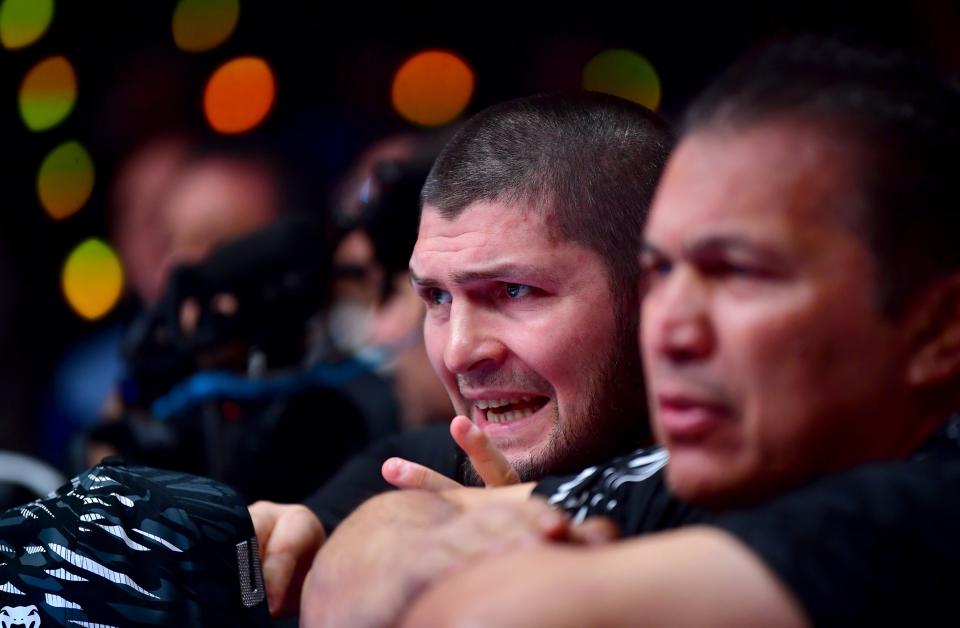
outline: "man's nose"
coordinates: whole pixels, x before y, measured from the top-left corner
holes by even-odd
[[[444,363],[448,371],[455,374],[463,374],[479,368],[494,368],[504,361],[508,351],[506,347],[496,334],[487,314],[474,305],[462,301],[451,304],[450,315],[448,326],[449,335],[444,354]]]
[[[642,314],[643,342],[647,353],[652,352],[664,359],[677,363],[690,362],[707,358],[715,350],[716,340],[709,312],[709,285],[692,269],[681,267],[674,270],[661,286],[646,295]]]

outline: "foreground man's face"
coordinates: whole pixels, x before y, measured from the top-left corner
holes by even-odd
[[[893,455],[888,430],[875,428],[904,408],[903,348],[894,326],[876,313],[874,265],[868,250],[845,219],[858,209],[852,151],[799,124],[773,123],[735,131],[700,131],[683,141],[670,161],[653,206],[642,263],[649,287],[642,306],[641,335],[655,434],[672,452],[667,479],[682,498],[718,505],[748,502],[857,462]]]
[[[427,306],[424,334],[430,361],[443,382],[457,412],[466,415],[489,436],[523,474],[555,470],[590,454],[611,417],[600,408],[606,404],[615,356],[621,348],[616,341],[617,324],[605,267],[596,253],[576,244],[552,240],[540,214],[495,202],[478,202],[466,208],[454,221],[443,218],[429,205],[423,210],[418,240],[410,263],[415,287]],[[639,372],[618,376],[633,381],[630,387],[636,390]]]

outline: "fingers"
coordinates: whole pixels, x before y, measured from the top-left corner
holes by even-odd
[[[381,472],[384,480],[396,487],[402,489],[421,489],[435,492],[463,487],[453,480],[422,465],[396,457],[391,457],[382,464]]]
[[[452,420],[450,430],[455,441],[465,451],[478,474],[487,486],[501,486],[520,483],[520,478],[516,471],[507,459],[492,442],[482,430],[477,427],[465,416],[457,416]]]
[[[323,527],[315,515],[306,507],[296,504],[278,504],[267,502],[257,502],[250,508],[261,549],[263,574],[270,612],[274,617],[295,613],[298,608],[303,580],[317,552],[325,539]]]
[[[259,546],[262,561],[265,546],[266,547],[270,536],[276,523],[277,516],[282,510],[278,508],[281,504],[265,501],[257,501],[248,508],[252,521]]]
[[[596,516],[587,519],[580,524],[571,528],[568,537],[569,541],[586,545],[599,545],[608,543],[620,537],[620,532],[619,528],[615,522],[608,518]]]
[[[445,525],[432,541],[451,554],[450,559],[456,558],[462,560],[481,555],[497,554],[513,548],[539,544],[543,542],[567,539],[569,522],[564,514],[552,508],[542,499],[535,498],[524,502],[492,502],[465,513]]]

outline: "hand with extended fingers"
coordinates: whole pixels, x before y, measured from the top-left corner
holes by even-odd
[[[495,487],[519,484],[521,479],[511,464],[481,429],[476,426],[465,416],[457,416],[451,422],[450,431],[453,438],[469,457],[477,473],[487,487]],[[385,480],[398,488],[437,491],[462,488],[459,483],[428,468],[414,462],[395,457],[387,460],[383,463],[382,473]]]

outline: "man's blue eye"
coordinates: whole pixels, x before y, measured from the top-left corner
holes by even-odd
[[[510,298],[520,298],[529,294],[531,290],[530,286],[528,286],[521,284],[514,284],[506,284],[505,291]]]
[[[449,292],[434,288],[429,291],[428,297],[431,304],[440,305],[445,305],[451,303],[451,296]]]

